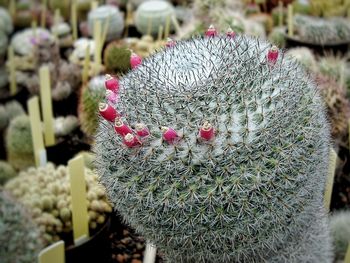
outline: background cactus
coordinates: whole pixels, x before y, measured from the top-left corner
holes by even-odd
[[[350,211],[341,211],[334,213],[330,218],[330,230],[332,235],[335,253],[335,258],[338,260],[343,260],[348,247],[348,245],[350,241]]]
[[[285,46],[286,44],[285,32],[286,28],[284,27],[276,27],[272,29],[272,30],[268,36],[269,41],[276,45],[277,46],[281,48]]]
[[[14,118],[10,123],[6,135],[6,146],[8,162],[17,170],[21,170],[33,165],[34,165],[34,157],[32,139],[31,134],[30,121],[28,115],[21,115]]]
[[[120,101],[112,106],[123,116],[121,120],[132,128],[138,123],[144,123],[152,135],[141,139],[141,147],[128,147],[140,143],[131,134],[122,138],[116,133],[112,124],[105,120],[101,120],[96,139],[96,164],[101,181],[106,188],[111,201],[127,222],[146,238],[158,246],[169,262],[331,262],[330,239],[323,207],[323,191],[327,175],[329,144],[329,132],[322,101],[307,74],[295,62],[282,56],[275,60],[276,51],[266,42],[252,38],[238,35],[233,38],[224,36],[200,38],[178,42],[174,46],[145,59],[139,67],[121,79],[119,91]],[[206,120],[215,128],[215,138],[207,142],[198,134]],[[170,127],[161,130],[161,126]]]
[[[66,234],[72,234],[71,202],[69,176],[68,169],[64,166],[60,166],[56,168],[50,163],[44,167],[37,168],[31,168],[26,171],[22,172],[15,178],[7,182],[5,188],[19,200],[24,205],[32,211],[34,220],[43,230],[45,233],[43,237],[49,243],[57,241]],[[87,186],[87,198],[89,214],[89,226],[92,231],[105,222],[108,213],[113,210],[107,200],[106,195],[104,190],[97,181],[97,175],[90,170],[86,169],[85,177]]]
[[[62,136],[66,136],[73,132],[73,131],[79,127],[79,121],[77,117],[73,115],[68,115],[70,116],[55,118],[55,124],[54,122],[55,130],[55,136],[59,137]]]
[[[26,113],[25,112],[22,106],[19,102],[15,101],[11,101],[3,105],[0,105],[0,131],[2,131],[7,127],[11,120],[20,115],[24,115]]]
[[[94,28],[94,21],[96,20],[100,20],[102,25],[102,29],[106,26],[108,18],[109,19],[110,19],[107,33],[106,40],[110,40],[115,39],[120,37],[123,31],[124,27],[124,19],[122,14],[117,7],[110,5],[104,5],[90,11],[88,15],[88,29],[90,36],[93,36]]]
[[[91,79],[87,85],[81,88],[81,93],[79,101],[79,106],[78,113],[79,119],[81,126],[82,131],[87,135],[91,137],[95,134],[98,124],[98,106],[99,102],[105,98],[106,91],[104,83],[106,77],[102,76],[98,76]]]
[[[106,48],[104,52],[104,62],[106,69],[107,72],[113,74],[121,73],[125,73],[129,70],[131,69],[130,61],[131,51],[127,48],[118,46],[118,45],[112,42]]]
[[[4,161],[0,161],[0,185],[4,185],[6,181],[7,181],[12,178],[16,176],[17,174],[16,172],[11,165]]]
[[[13,26],[12,19],[7,9],[0,7],[0,31],[4,32],[7,35],[11,34],[13,30]]]
[[[20,205],[7,193],[0,188],[0,240],[1,244],[0,249],[1,263],[27,263],[36,262],[38,254],[43,247],[44,249],[44,244],[40,236],[39,228],[36,226],[26,210]]]
[[[139,32],[145,35],[149,33],[154,36],[158,35],[159,28],[162,24],[164,30],[166,22],[169,17],[170,21],[170,31],[174,28],[170,18],[175,15],[175,11],[173,6],[169,3],[165,1],[155,0],[150,1],[146,1],[141,4],[137,9],[135,15],[135,26]],[[150,24],[150,32],[147,32]],[[149,22],[151,19],[151,23]]]
[[[317,71],[317,64],[316,59],[312,51],[309,49],[305,47],[296,47],[298,48],[294,48],[288,49],[288,51],[286,53],[287,56],[290,56],[297,60],[298,62],[308,70],[313,72]]]

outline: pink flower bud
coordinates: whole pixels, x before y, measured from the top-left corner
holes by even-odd
[[[113,91],[113,92],[117,93],[119,89],[119,83],[118,79],[114,78],[111,76],[107,74],[106,76],[105,85],[106,89],[109,90]]]
[[[136,132],[138,136],[143,137],[149,136],[150,134],[149,130],[144,124],[140,123],[139,123],[135,125]]]
[[[167,48],[175,46],[175,41],[170,38],[168,38],[166,43],[166,47],[169,47]]]
[[[231,38],[234,38],[236,35],[236,33],[230,28],[229,27],[226,33],[226,37],[227,36]]]
[[[163,139],[169,143],[171,144],[175,142],[179,137],[175,130],[171,128],[167,127],[162,127],[161,130],[163,133]]]
[[[120,118],[116,118],[115,121],[114,128],[115,132],[122,136],[124,136],[130,133],[131,135],[133,132],[130,127],[123,123],[123,122]]]
[[[137,67],[137,66],[141,64],[142,60],[142,58],[138,55],[136,53],[132,53],[130,57],[130,62],[132,70],[133,69]]]
[[[268,51],[267,58],[268,62],[270,65],[274,65],[276,62],[278,58],[279,52],[278,48],[275,46],[274,46]]]
[[[110,90],[106,90],[106,98],[108,101],[109,102],[113,104],[117,103],[118,99],[118,95],[115,94],[115,93]]]
[[[124,136],[123,141],[126,146],[130,148],[138,146],[142,145],[141,144],[140,140],[134,135],[130,133],[129,133]]]
[[[211,24],[205,33],[205,36],[210,37],[214,37],[218,35],[218,33],[214,26],[212,25]]]
[[[111,106],[108,104],[104,103],[100,103],[99,106],[99,111],[101,116],[105,119],[109,121],[113,122],[118,115],[119,117],[119,115],[115,109]]]
[[[209,140],[213,139],[215,134],[214,129],[210,123],[206,121],[200,129],[200,133],[199,134],[201,138],[205,140]]]

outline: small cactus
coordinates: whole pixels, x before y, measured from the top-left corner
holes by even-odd
[[[26,115],[20,115],[13,119],[10,123],[7,132],[5,140],[6,140],[6,146],[8,162],[17,170],[21,170],[33,165],[35,164],[34,157],[33,147],[30,123],[29,117]]]
[[[345,256],[350,240],[350,211],[338,211],[340,212],[336,212],[330,216],[330,229],[333,240],[334,249],[335,253],[335,258],[338,260],[344,260]]]
[[[114,123],[102,116],[96,138],[96,164],[101,183],[106,187],[110,200],[126,221],[148,240],[156,245],[162,251],[169,262],[331,262],[332,254],[326,217],[323,207],[323,194],[327,176],[329,148],[329,129],[322,100],[307,73],[296,63],[283,55],[279,49],[264,41],[241,35],[207,34],[207,36],[181,41],[144,60],[139,66],[121,79],[118,92],[119,101],[111,105],[119,114]],[[148,129],[150,136],[142,137],[135,132],[138,123],[143,123]],[[121,126],[121,122],[132,130],[126,135],[115,128]]]
[[[14,177],[18,174],[16,172],[10,164],[4,161],[0,161],[0,186],[5,184],[5,182]]]
[[[11,34],[13,31],[13,26],[12,19],[8,11],[4,8],[0,7],[0,31],[6,34],[7,35]]]
[[[287,49],[289,50],[286,53],[287,56],[290,56],[297,60],[305,69],[311,71],[311,72],[315,72],[317,69],[317,64],[316,59],[312,51],[309,49],[305,47],[298,47],[296,48]]]
[[[30,216],[27,211],[6,192],[0,188],[0,242],[1,244],[0,249],[1,263],[26,263],[37,262],[38,253],[44,248],[44,243],[41,237],[41,232]]]
[[[57,137],[70,135],[69,134],[72,132],[76,129],[77,129],[79,125],[79,121],[77,117],[72,115],[68,115],[70,116],[55,118],[55,136]]]
[[[116,44],[112,42],[106,48],[104,52],[104,62],[106,69],[107,72],[111,74],[118,74],[125,73],[131,69],[130,60],[131,51],[129,49],[122,47],[117,46]]]

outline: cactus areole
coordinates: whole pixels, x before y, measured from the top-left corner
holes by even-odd
[[[120,79],[119,101],[112,105],[121,116],[122,123],[127,123],[133,131],[126,136],[116,133],[113,124],[101,117],[96,140],[97,165],[101,181],[106,188],[110,199],[115,208],[132,227],[159,248],[168,262],[260,262],[331,262],[331,251],[326,218],[322,207],[328,162],[329,146],[329,129],[321,100],[312,81],[299,65],[280,51],[278,56],[271,56],[272,45],[266,42],[237,34],[234,38],[222,33],[208,37],[200,37],[178,42],[170,48],[166,48],[146,59],[136,68]],[[149,136],[137,137],[140,122],[148,128]]]

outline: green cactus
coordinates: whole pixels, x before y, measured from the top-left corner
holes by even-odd
[[[350,76],[347,76],[346,71],[348,67],[348,66],[345,59],[341,57],[337,56],[329,55],[325,55],[327,56],[320,57],[318,61],[318,71],[319,73],[329,77],[337,81],[342,85],[346,83],[350,77]]]
[[[175,16],[175,10],[173,6],[169,3],[165,1],[155,0],[150,1],[146,1],[141,4],[137,9],[135,15],[135,23],[137,30],[141,33],[145,35],[149,33],[154,36],[157,36],[159,30],[159,26],[163,26],[163,30],[165,28],[167,19],[172,17],[170,16]],[[170,23],[170,30],[173,30],[173,23]],[[150,24],[150,33],[148,30]]]
[[[312,51],[309,49],[305,47],[298,47],[296,48],[287,49],[289,50],[286,53],[287,56],[290,56],[297,60],[305,69],[313,72],[317,71],[317,64],[316,59]]]
[[[38,168],[30,168],[26,171],[22,171],[19,175],[5,184],[5,188],[30,210],[33,211],[33,218],[38,225],[45,230],[43,237],[49,244],[64,237],[66,233],[71,234],[72,230],[72,208],[70,190],[70,181],[68,168],[64,166],[55,167],[50,163],[45,166]],[[107,199],[104,189],[99,185],[96,174],[87,168],[85,170],[85,177],[87,188],[87,195],[88,213],[93,212],[97,217],[101,216],[105,216],[112,211],[112,209]],[[95,222],[98,225],[103,224],[106,220],[98,222],[96,219],[89,219],[89,223]],[[95,208],[92,204],[98,203],[98,208]]]
[[[57,137],[66,136],[73,132],[74,130],[78,128],[79,124],[79,121],[77,117],[73,115],[68,115],[70,116],[55,118],[55,136]]]
[[[21,170],[33,165],[35,164],[34,156],[32,140],[31,130],[29,117],[26,115],[20,115],[13,119],[10,123],[7,132],[5,140],[6,140],[6,146],[8,162],[17,170]]]
[[[0,185],[4,185],[5,183],[5,182],[14,177],[17,175],[16,172],[10,164],[4,161],[0,161]]]
[[[284,27],[277,27],[273,28],[268,37],[269,41],[270,41],[277,46],[281,48],[284,47],[285,47],[286,43],[285,32],[286,32],[286,28]]]
[[[7,35],[11,34],[13,31],[13,26],[12,19],[8,11],[4,8],[0,7],[0,31],[4,32]]]
[[[328,228],[323,206],[323,195],[327,174],[329,147],[329,129],[322,101],[307,73],[293,61],[281,55],[276,61],[274,56],[278,51],[266,42],[254,38],[238,35],[234,38],[223,36],[199,38],[177,42],[174,47],[167,48],[143,61],[141,65],[120,80],[119,100],[113,107],[124,116],[121,121],[133,128],[142,123],[148,127],[151,136],[137,139],[135,135],[128,134],[123,138],[115,132],[114,125],[101,118],[95,146],[97,169],[111,201],[126,221],[148,240],[156,245],[170,262],[331,262],[332,255]],[[215,136],[211,140],[206,134],[214,129]]]
[[[110,5],[104,5],[90,11],[88,15],[88,29],[90,36],[92,36],[94,31],[94,21],[98,20],[101,21],[102,27],[103,29],[107,24],[108,18],[109,20],[109,26],[107,31],[106,40],[111,40],[116,39],[120,37],[123,31],[124,27],[124,19],[122,14],[117,7]]]
[[[24,115],[26,113],[25,112],[22,106],[19,102],[15,101],[12,101],[8,102],[4,105],[0,105],[0,132],[5,130],[6,126],[7,127],[11,120],[20,115]]]
[[[79,103],[78,115],[81,126],[82,131],[87,135],[91,137],[95,134],[98,124],[98,105],[101,100],[105,98],[106,90],[104,85],[105,77],[103,76],[99,76],[92,78],[89,82],[86,87],[84,85],[81,89],[81,93]]]
[[[41,233],[38,227],[33,221],[26,210],[18,203],[6,192],[0,188],[0,242],[1,244],[0,249],[1,263],[28,263],[37,262],[38,253],[44,248],[44,243],[40,237]]]
[[[130,60],[131,52],[128,48],[122,47],[120,47],[114,43],[110,43],[106,48],[104,52],[104,63],[106,67],[106,71],[109,73],[114,74],[121,73],[125,73],[131,69]]]
[[[330,230],[333,238],[333,242],[335,254],[335,258],[338,260],[342,260],[346,257],[345,256],[350,240],[350,211],[341,211],[334,213],[330,218]]]

